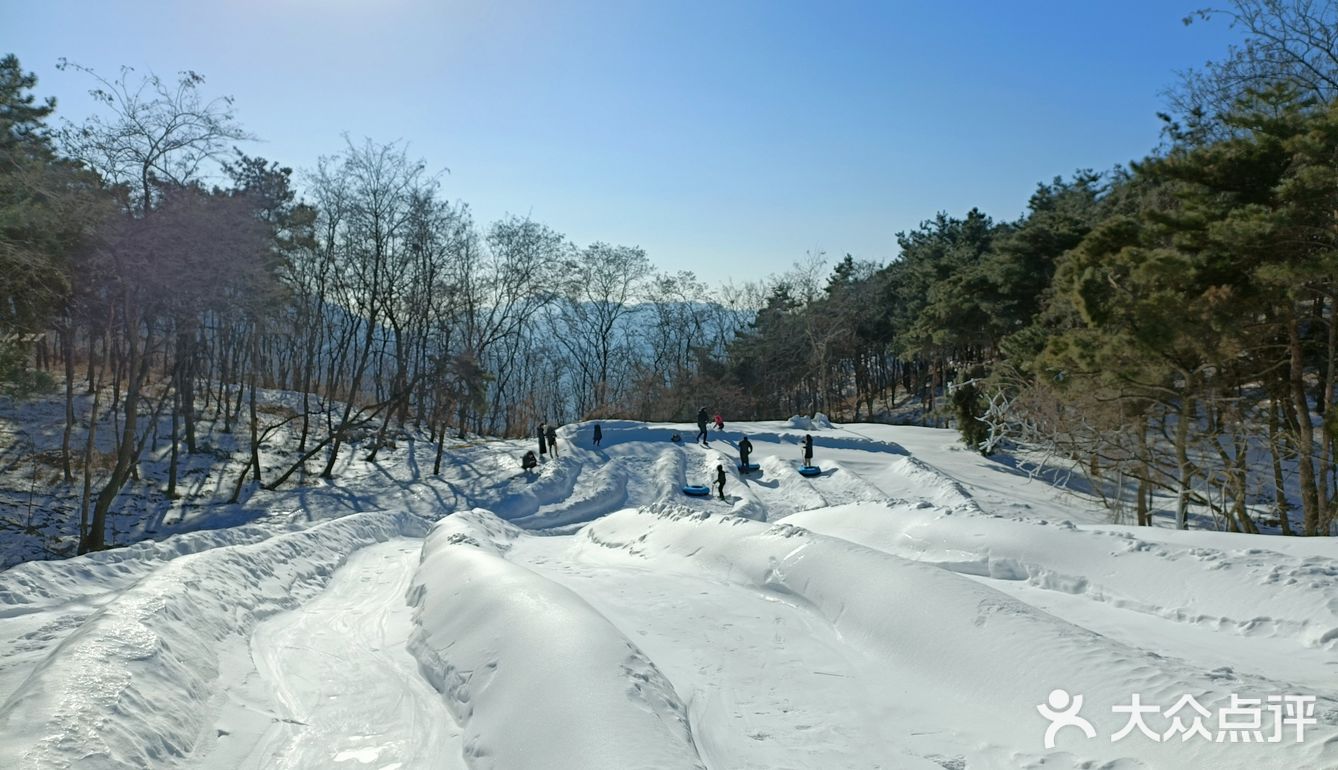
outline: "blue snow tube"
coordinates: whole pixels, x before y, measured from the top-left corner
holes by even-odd
[[[760,468],[759,464],[750,462],[746,464],[740,464],[737,466],[740,472],[747,473],[758,471]]]
[[[686,484],[682,486],[682,492],[687,495],[700,497],[709,496],[710,492],[709,486]]]
[[[815,477],[820,475],[822,471],[820,467],[809,465],[804,465],[799,467],[798,471],[800,475],[807,477]]]

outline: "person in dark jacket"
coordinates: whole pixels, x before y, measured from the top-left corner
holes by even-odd
[[[740,465],[746,467],[749,463],[749,457],[753,448],[751,442],[744,436],[740,441],[738,446],[740,457]]]
[[[546,429],[546,436],[549,450],[555,459],[558,456],[556,428],[550,425]]]
[[[724,487],[727,477],[726,472],[722,464],[717,465],[716,484],[718,487],[720,500],[725,500]]]
[[[533,450],[528,450],[524,455],[522,459],[522,469],[528,472],[529,471],[538,465],[538,460]]]
[[[547,448],[546,441],[546,424],[542,422],[538,425],[537,434],[540,458],[546,461]]]
[[[813,454],[813,442],[811,434],[806,434],[803,440],[804,465],[811,466]]]
[[[708,414],[705,406],[699,409],[697,416],[697,422],[699,430],[695,443],[707,444],[707,430]]]
[[[599,446],[602,439],[602,430],[600,425],[596,423],[593,428],[593,445],[597,447]]]

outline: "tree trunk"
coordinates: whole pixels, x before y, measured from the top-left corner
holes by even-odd
[[[173,407],[171,421],[170,456],[168,475],[168,483],[165,494],[168,499],[177,499],[179,496],[176,489],[179,469],[180,419],[182,404],[181,390],[179,386],[180,374],[180,362],[178,362],[176,375],[173,379]]]
[[[62,438],[61,456],[64,483],[68,484],[72,482],[72,475],[70,449],[71,436],[75,420],[74,395],[75,364],[74,359],[74,337],[75,329],[72,321],[67,321],[58,332],[64,360],[65,380],[65,425]]]
[[[1275,395],[1271,396],[1269,408],[1269,445],[1273,476],[1275,509],[1278,514],[1282,535],[1291,535],[1290,520],[1290,504],[1287,498],[1282,463],[1282,445],[1284,435],[1280,428],[1280,414],[1282,407]]]
[[[85,544],[81,545],[81,552],[100,550],[106,546],[105,531],[107,516],[112,503],[132,474],[137,456],[137,443],[138,409],[144,383],[147,377],[153,336],[151,323],[141,351],[138,333],[138,316],[126,319],[126,392],[124,400],[124,422],[121,428],[116,463],[110,478],[99,494],[93,511],[91,527]],[[126,312],[129,316],[132,312],[127,308]]]
[[[1192,481],[1192,467],[1188,455],[1188,441],[1190,425],[1195,411],[1195,400],[1186,393],[1181,397],[1181,408],[1178,415],[1175,436],[1175,447],[1178,475],[1176,518],[1176,527],[1183,530],[1188,528],[1187,516],[1190,488]],[[1190,388],[1187,380],[1186,391]]]
[[[1138,526],[1151,526],[1152,520],[1149,502],[1151,493],[1150,468],[1148,460],[1148,449],[1146,436],[1147,430],[1147,420],[1145,416],[1139,415],[1140,422],[1138,435],[1140,451],[1139,457],[1140,471],[1138,486],[1136,508],[1137,522]]]
[[[1319,534],[1320,511],[1316,485],[1314,461],[1314,440],[1312,420],[1305,392],[1303,352],[1299,329],[1299,322],[1294,309],[1288,324],[1290,363],[1289,376],[1293,406],[1297,416],[1298,436],[1297,457],[1305,536],[1315,536]]]
[[[1333,514],[1338,493],[1338,458],[1334,457],[1338,449],[1338,436],[1326,429],[1322,435],[1322,453],[1318,483],[1319,503],[1323,520],[1321,529],[1327,534],[1329,530],[1329,517]],[[1327,368],[1319,411],[1325,418],[1325,425],[1338,425],[1338,417],[1332,414],[1338,377],[1338,293],[1331,289],[1328,293],[1328,304],[1329,314],[1328,325]]]

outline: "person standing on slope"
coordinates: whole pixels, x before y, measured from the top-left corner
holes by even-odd
[[[600,425],[596,423],[593,428],[593,444],[595,447],[599,447],[602,439],[602,430]]]
[[[803,440],[803,444],[804,466],[811,466],[813,453],[813,442],[811,434],[806,434]]]
[[[740,466],[746,470],[749,463],[749,457],[753,448],[751,443],[745,435],[740,441],[738,446],[740,457]]]
[[[724,488],[727,476],[723,464],[717,464],[716,485],[718,488],[719,498],[725,501]]]
[[[695,443],[702,443],[704,446],[707,442],[707,427],[708,415],[706,407],[702,406],[697,415],[697,422],[699,430]]]
[[[548,447],[550,452],[554,458],[558,458],[557,445],[557,437],[555,427],[549,425],[546,429],[546,435]]]
[[[538,425],[537,434],[540,459],[546,461],[547,450],[545,433],[546,423],[542,422]]]

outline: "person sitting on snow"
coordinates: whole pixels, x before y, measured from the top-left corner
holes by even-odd
[[[717,412],[714,416],[714,421],[715,427],[717,431],[724,431],[724,423],[722,415]]]
[[[522,459],[522,469],[528,471],[538,466],[538,460],[533,450],[527,450]]]

